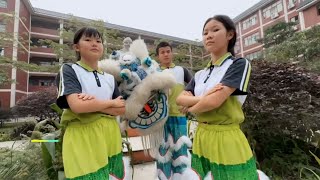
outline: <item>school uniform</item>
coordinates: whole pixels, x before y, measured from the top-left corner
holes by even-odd
[[[117,98],[120,94],[117,85],[113,76],[99,70],[94,70],[80,60],[74,64],[66,64],[62,65],[57,80],[59,88],[57,103],[59,107],[64,109],[61,119],[61,123],[65,128],[65,132],[63,138],[62,154],[63,158],[64,171],[67,179],[109,179],[109,174],[118,178],[122,179],[124,175],[124,170],[122,160],[122,141],[119,127],[115,118],[117,117],[98,112],[88,113],[74,113],[70,108],[65,96],[75,93],[83,93],[94,96],[100,100],[109,100]]]
[[[177,174],[182,174],[188,167],[188,165],[190,169],[190,154],[188,157],[188,148],[192,144],[187,134],[187,121],[186,116],[179,111],[179,107],[176,103],[176,99],[180,93],[185,89],[185,83],[189,83],[192,78],[191,74],[186,68],[176,65],[172,63],[169,67],[161,67],[161,69],[167,69],[173,74],[175,78],[177,83],[174,87],[170,89],[168,101],[169,107],[169,116],[164,126],[164,138],[159,150],[157,158],[156,156],[157,162],[158,177],[162,180],[165,179],[178,179],[173,177]]]
[[[235,59],[229,52],[224,55],[213,64],[209,63],[206,68],[197,72],[194,78],[188,85],[185,90],[190,91],[196,96],[203,95],[219,83],[232,88],[236,89],[226,100],[220,107],[203,113],[196,114],[196,118],[199,123],[196,132],[193,142],[192,167],[202,179],[207,176],[211,176],[215,180],[237,179],[238,180],[244,179],[249,180],[258,179],[258,175],[256,169],[255,160],[247,140],[245,136],[241,130],[239,125],[244,121],[244,114],[242,110],[242,106],[247,96],[250,74],[251,70],[251,66],[248,60],[241,58]]]

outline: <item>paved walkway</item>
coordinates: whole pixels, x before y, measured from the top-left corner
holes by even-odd
[[[16,141],[10,141],[0,142],[0,148],[9,148],[9,149],[13,148],[13,150],[23,150],[26,146],[27,144],[28,146],[28,141],[26,140],[20,140]]]

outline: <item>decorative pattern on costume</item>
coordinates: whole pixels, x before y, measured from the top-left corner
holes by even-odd
[[[129,121],[129,126],[132,128],[137,128],[146,129],[166,117],[167,117],[168,113],[167,100],[167,96],[163,93],[155,93],[148,102],[147,102],[142,110],[136,119],[132,120]]]
[[[192,173],[191,168],[191,156],[188,150],[188,147],[191,147],[192,143],[190,139],[186,135],[186,117],[181,117],[169,116],[169,117],[164,127],[164,137],[162,141],[161,145],[155,159],[157,159],[158,177],[160,179],[166,180],[169,179],[189,179],[188,174]],[[182,176],[184,178],[178,178]]]
[[[172,152],[174,151],[178,151],[183,147],[181,146],[185,145],[190,148],[192,145],[192,143],[190,139],[186,136],[181,136],[175,143],[171,134],[168,134],[168,138],[167,142],[165,142],[161,145],[166,149],[167,149],[165,153],[162,153],[160,152],[157,158],[158,161],[162,163],[165,163],[169,161],[172,157]],[[188,162],[188,165],[190,165],[190,158]]]

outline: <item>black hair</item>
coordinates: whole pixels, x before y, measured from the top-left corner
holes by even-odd
[[[90,27],[84,27],[80,29],[75,33],[73,41],[73,44],[78,44],[81,38],[81,37],[85,36],[86,37],[94,37],[101,38],[102,42],[103,40],[102,35],[96,28]],[[80,58],[80,53],[78,52],[76,52],[77,60],[80,60],[81,56]]]
[[[164,41],[163,41],[159,43],[156,48],[156,53],[157,57],[159,54],[159,50],[160,48],[169,46],[172,52],[172,47],[168,42]]]
[[[203,26],[203,32],[207,23],[213,20],[220,21],[218,22],[222,23],[225,28],[226,28],[227,32],[233,31],[234,35],[233,35],[232,39],[229,40],[228,47],[228,52],[229,52],[233,55],[235,55],[234,51],[234,47],[237,39],[237,36],[235,24],[231,18],[225,15],[216,15],[212,17],[207,19]]]

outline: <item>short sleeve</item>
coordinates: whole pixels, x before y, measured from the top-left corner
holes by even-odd
[[[185,88],[185,91],[189,91],[192,92],[193,96],[194,95],[195,81],[195,80],[193,77],[191,80]]]
[[[221,81],[222,84],[233,88],[236,88],[236,91],[238,91],[246,93],[248,90],[249,82],[251,71],[251,66],[249,61],[243,58],[238,59],[234,60],[233,64],[231,65],[230,66]]]
[[[189,83],[192,79],[193,77],[189,70],[184,67],[183,66],[184,74],[184,81],[185,83]]]
[[[116,99],[119,95],[120,97],[120,92],[118,86],[118,85],[115,79],[114,80],[114,91],[112,97],[112,99]]]
[[[60,70],[56,79],[56,83],[58,88],[58,92],[57,105],[61,108],[69,108],[69,106],[67,102],[66,97],[68,95],[76,93],[81,93],[82,91],[81,85],[73,68],[71,64],[63,64],[60,69]]]

